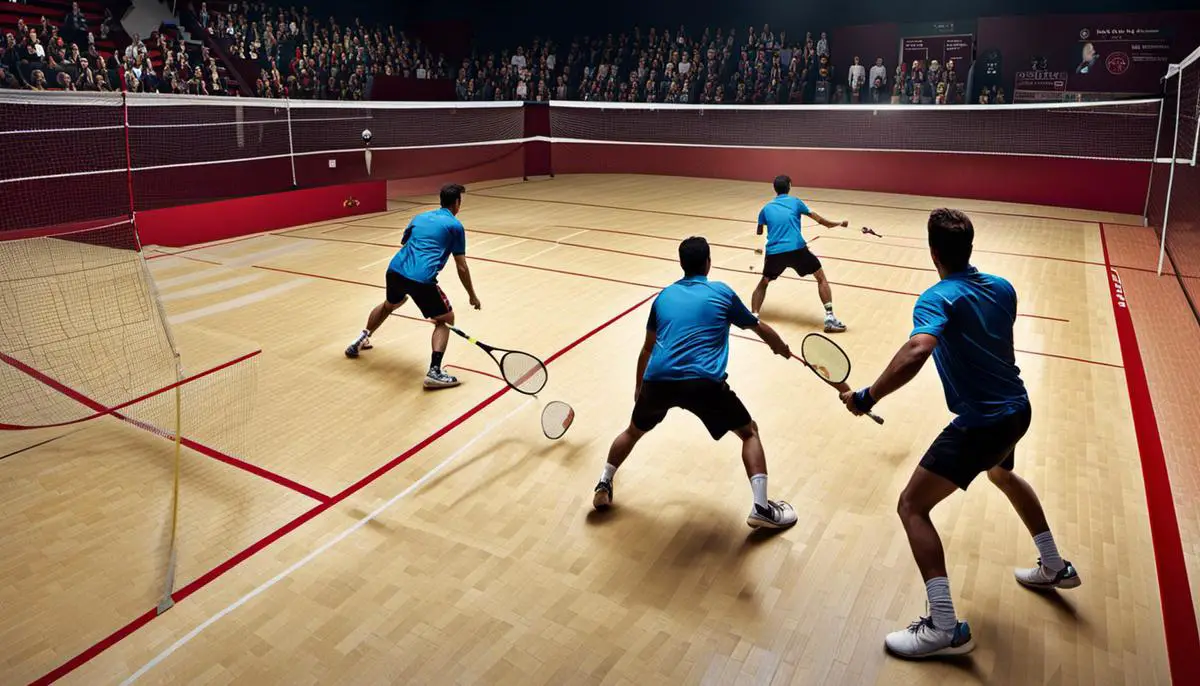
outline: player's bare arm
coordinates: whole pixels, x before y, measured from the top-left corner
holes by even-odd
[[[898,351],[885,369],[869,389],[870,395],[876,402],[906,385],[917,375],[937,346],[937,338],[931,334],[919,333],[910,338]],[[857,415],[861,414],[854,401],[852,391],[843,391],[841,398],[851,412]]]
[[[481,303],[474,290],[468,264],[466,255],[455,255],[454,257],[457,273],[460,281],[467,292],[469,297],[469,302],[472,307],[477,310],[481,309]]]
[[[635,403],[641,392],[642,383],[649,360],[654,348],[657,339],[656,332],[651,330],[647,330],[643,346],[639,354],[637,365],[637,372],[635,388]]]
[[[840,222],[829,220],[814,212],[809,212],[808,216],[823,226],[827,228],[844,227],[848,227],[848,220],[844,220]]]
[[[760,321],[759,324],[752,329],[771,349],[774,354],[787,358],[791,357],[790,347],[774,329],[764,322]]]

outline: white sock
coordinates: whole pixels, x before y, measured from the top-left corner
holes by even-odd
[[[601,481],[611,483],[618,468],[612,464],[606,463],[602,474]]]
[[[833,303],[824,303],[824,307],[826,311],[826,317],[830,317],[830,318],[834,316],[833,309]]]
[[[1041,558],[1041,565],[1056,573],[1066,565],[1062,559],[1050,531],[1046,531],[1035,536],[1033,539]]]
[[[945,631],[954,629],[957,624],[957,620],[950,592],[949,581],[947,577],[936,577],[926,582],[926,588],[928,601],[933,624],[936,629]]]
[[[766,474],[755,474],[750,478],[750,482],[753,494],[754,504],[764,508],[768,508],[768,478]]]

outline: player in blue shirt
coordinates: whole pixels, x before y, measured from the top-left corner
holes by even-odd
[[[753,316],[728,285],[706,279],[711,268],[710,247],[703,237],[691,237],[680,243],[679,254],[685,277],[663,290],[652,304],[644,345],[638,360],[635,402],[630,425],[613,441],[601,479],[594,490],[594,508],[606,510],[613,502],[613,476],[643,435],[656,427],[673,407],[683,408],[699,418],[715,441],[731,430],[742,440],[742,456],[755,500],[746,522],[750,527],[783,529],[794,525],[797,519],[794,509],[787,502],[767,500],[767,466],[756,423],[726,382],[730,325],[752,330],[777,354],[789,358],[790,349],[774,330]]]
[[[456,216],[460,210],[464,186],[449,183],[440,190],[440,209],[417,214],[411,221],[402,238],[402,247],[391,260],[386,275],[386,297],[384,302],[374,308],[368,318],[366,326],[345,351],[347,357],[356,358],[360,352],[371,348],[370,338],[392,312],[401,306],[411,297],[425,317],[434,323],[431,363],[423,383],[426,388],[444,388],[459,385],[458,379],[442,370],[442,361],[449,339],[448,325],[454,325],[454,313],[448,299],[437,283],[437,276],[453,254],[458,277],[469,296],[471,306],[480,310],[481,304],[474,290],[466,258],[465,229]]]
[[[781,276],[786,269],[791,268],[800,276],[813,275],[817,282],[818,292],[825,309],[824,328],[825,333],[837,333],[845,331],[846,327],[833,313],[833,301],[830,285],[823,271],[820,260],[810,251],[801,232],[801,218],[807,215],[827,228],[848,226],[848,221],[834,222],[826,219],[810,210],[803,201],[790,195],[791,179],[784,174],[774,178],[773,186],[777,197],[762,208],[758,216],[756,234],[762,236],[765,226],[768,237],[761,279],[752,296],[751,311],[759,315],[770,282]]]
[[[950,592],[942,543],[930,519],[931,509],[958,489],[965,489],[982,471],[1007,497],[1033,537],[1041,558],[1035,567],[1014,570],[1017,582],[1035,589],[1074,588],[1082,583],[1072,563],[1061,558],[1037,495],[1027,482],[1014,473],[1016,445],[1029,428],[1032,408],[1015,362],[1013,332],[1018,300],[1012,285],[1002,278],[980,272],[970,265],[974,229],[969,217],[957,210],[937,209],[929,217],[928,234],[932,257],[941,280],[921,294],[914,309],[914,327],[910,338],[871,387],[841,395],[851,413],[860,414],[913,379],[932,354],[951,410],[956,416],[927,450],[899,499],[898,512],[925,583],[931,615],[887,636],[884,644],[892,653],[911,658],[963,654],[975,648],[968,624],[957,619]]]

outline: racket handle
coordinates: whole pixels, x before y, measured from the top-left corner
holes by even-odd
[[[868,412],[865,414],[878,424],[883,426],[884,422],[884,419],[877,415],[872,412]]]

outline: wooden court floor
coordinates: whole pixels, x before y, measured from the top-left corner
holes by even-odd
[[[691,416],[676,413],[642,442],[616,478],[617,508],[602,518],[591,513],[591,492],[612,438],[629,421],[635,361],[652,296],[679,277],[674,248],[684,236],[705,235],[714,246],[714,273],[748,301],[760,266],[753,219],[772,193],[767,183],[607,175],[469,185],[461,214],[482,311],[472,311],[451,269],[441,280],[463,328],[487,342],[529,350],[549,361],[550,384],[537,400],[505,391],[486,355],[454,338],[445,359],[465,385],[431,394],[419,386],[428,358],[429,327],[411,307],[387,322],[357,361],[341,353],[382,295],[383,274],[410,217],[436,197],[398,199],[388,212],[185,249],[146,251],[188,376],[240,359],[185,394],[184,430],[201,426],[208,449],[184,449],[175,608],[156,619],[171,476],[168,442],[110,417],[78,427],[1,436],[0,477],[0,569],[0,683],[27,683],[49,673],[78,684],[138,683],[514,683],[861,683],[1068,684],[1167,683],[1170,678],[1147,500],[1098,222],[1127,226],[1136,218],[1050,208],[817,189],[794,191],[825,217],[850,220],[851,229],[805,228],[832,281],[837,312],[850,329],[838,338],[856,363],[851,385],[867,384],[909,334],[914,296],[937,279],[923,241],[927,210],[946,204],[971,212],[977,229],[975,265],[1009,278],[1019,291],[1018,360],[1035,405],[1034,425],[1018,451],[1017,467],[1040,493],[1063,552],[1081,571],[1083,587],[1061,595],[1038,595],[1016,586],[1010,568],[1033,564],[1037,551],[1002,495],[983,480],[934,511],[946,548],[956,609],[971,623],[979,646],[968,660],[909,664],[884,655],[882,637],[924,612],[924,590],[894,510],[898,494],[923,450],[949,418],[933,365],[878,409],[887,425],[857,420],[800,363],[774,357],[757,341],[733,339],[729,380],[761,426],[774,496],[795,504],[800,524],[772,538],[751,535],[744,522],[750,495],[733,437],[714,444]],[[763,316],[793,344],[820,326],[822,311],[812,282],[792,277],[772,284]],[[537,425],[541,404],[558,398],[574,405],[578,418],[564,440],[548,442]],[[1197,540],[1184,541],[1192,565]]]

